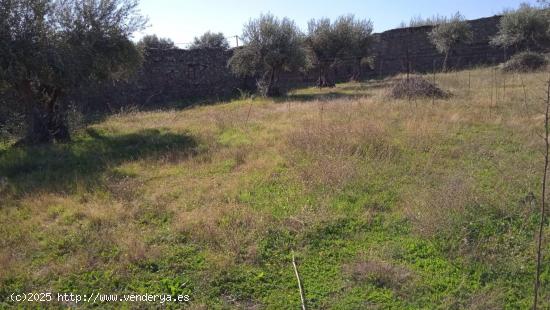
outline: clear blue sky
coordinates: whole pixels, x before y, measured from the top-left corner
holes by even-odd
[[[343,14],[354,13],[357,17],[372,19],[376,33],[394,28],[402,21],[407,21],[414,16],[428,17],[436,14],[447,15],[459,11],[469,19],[491,16],[500,12],[505,8],[517,8],[521,2],[535,3],[536,0],[390,0],[237,0],[141,0],[141,12],[150,18],[150,27],[142,33],[135,36],[138,38],[144,34],[156,34],[162,37],[167,37],[178,43],[191,42],[193,38],[209,30],[216,32],[223,32],[227,37],[241,34],[243,25],[247,21],[258,16],[262,13],[270,12],[279,17],[285,16],[294,20],[304,31],[310,18],[328,17],[333,18]]]

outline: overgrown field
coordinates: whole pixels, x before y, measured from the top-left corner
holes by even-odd
[[[293,252],[304,287],[308,309],[522,309],[531,307],[535,264],[535,235],[539,214],[544,140],[543,91],[549,73],[503,74],[490,68],[436,75],[439,85],[453,95],[446,99],[388,99],[389,80],[341,84],[333,89],[301,89],[277,100],[251,98],[181,110],[124,113],[109,118],[78,133],[71,144],[21,149],[2,147],[0,157],[0,307],[30,306],[3,301],[13,292],[134,293],[190,294],[188,308],[299,309],[300,297],[292,264]],[[544,307],[550,307],[550,246],[545,242],[542,281]],[[160,304],[127,303],[128,308],[168,307]],[[121,304],[105,303],[98,306],[119,308]],[[546,224],[546,240],[550,240],[550,230]],[[81,302],[78,307],[94,307]]]

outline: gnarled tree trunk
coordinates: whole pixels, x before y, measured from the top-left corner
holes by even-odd
[[[27,133],[16,145],[26,145],[47,144],[55,141],[60,142],[66,142],[70,141],[70,133],[66,115],[64,109],[58,104],[58,100],[62,93],[59,89],[53,87],[41,86],[39,91],[40,95],[35,94],[37,93],[30,81],[24,80],[18,86],[18,91],[25,104],[26,110]]]
[[[442,72],[447,72],[448,68],[448,60],[450,52],[451,51],[447,51],[445,54],[445,58],[444,59],[442,68]]]
[[[261,79],[257,83],[258,89],[261,95],[265,97],[273,97],[278,96],[281,94],[280,90],[278,86],[278,72],[276,69],[272,69],[266,72],[265,72]]]
[[[53,142],[53,138],[48,128],[49,127],[47,114],[44,110],[39,108],[35,106],[28,109],[27,114],[27,129],[26,136],[17,143],[19,145],[33,145],[40,144],[49,143]]]
[[[71,138],[67,119],[66,110],[59,102],[59,98],[63,93],[57,88],[49,88],[45,91],[49,93],[49,98],[46,104],[47,106],[47,111],[48,129],[51,135],[56,142],[60,142],[62,143],[69,142]]]
[[[362,66],[362,58],[359,57],[355,59],[355,64],[353,69],[353,73],[351,77],[350,78],[351,81],[360,81],[362,78],[363,73]]]
[[[330,64],[320,62],[319,67],[319,77],[317,83],[318,87],[322,88],[327,87],[335,87],[335,82],[331,79],[329,74],[330,72]]]

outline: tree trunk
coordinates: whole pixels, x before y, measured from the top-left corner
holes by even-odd
[[[325,63],[321,63],[320,65],[319,63],[319,79],[317,83],[319,88],[330,87],[334,87],[335,83],[331,80],[328,74],[329,69],[330,67],[331,66]]]
[[[52,136],[56,142],[65,143],[70,142],[71,138],[68,123],[67,118],[64,112],[61,111],[50,114],[49,120],[50,120],[48,128]]]
[[[271,72],[267,89],[266,94],[269,97],[273,96],[274,94],[275,73],[275,69],[272,69]]]
[[[70,141],[70,132],[68,126],[67,118],[63,108],[58,105],[58,100],[61,95],[60,89],[49,87],[40,87],[40,96],[34,95],[38,92],[33,87],[30,81],[22,81],[18,86],[18,92],[26,105],[26,115],[27,129],[26,136],[19,140],[16,145],[25,145],[48,144],[55,141],[64,143]],[[46,99],[42,98],[46,95]]]
[[[352,77],[352,80],[355,81],[360,81],[362,78],[362,58],[357,58],[356,61],[355,71]]]
[[[49,130],[48,125],[48,117],[47,113],[38,107],[34,106],[27,114],[27,131],[26,135],[23,139],[18,142],[18,144],[32,145],[49,143],[53,142],[53,138]]]
[[[443,70],[443,72],[447,72],[447,66],[449,54],[449,52],[446,52],[443,64],[442,72]]]
[[[261,95],[265,97],[269,97],[278,96],[279,94],[279,89],[276,87],[277,83],[277,73],[275,69],[269,69],[271,70],[265,72],[261,78],[257,82],[258,91]]]
[[[58,100],[61,95],[61,90],[54,88],[49,91],[50,95],[50,99],[47,103],[48,115],[48,128],[52,136],[55,140],[57,142],[65,143],[71,141],[70,132],[68,126],[67,116],[64,107],[58,104]]]
[[[277,85],[278,83],[278,74],[277,69],[271,69],[269,73],[269,77],[266,83],[264,93],[263,95],[269,97],[273,97],[280,96],[280,90]]]

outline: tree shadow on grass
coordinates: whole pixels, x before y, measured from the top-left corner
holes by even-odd
[[[340,99],[347,99],[351,100],[358,99],[366,97],[366,95],[356,94],[349,94],[337,92],[329,92],[327,93],[323,93],[301,94],[289,94],[283,97],[273,98],[277,102],[281,102],[296,101],[301,102],[322,101],[328,101]]]
[[[118,135],[106,134],[94,129],[88,129],[86,135],[82,135],[69,144],[41,146],[22,148],[11,148],[0,153],[0,177],[7,178],[9,192],[13,195],[20,196],[34,192],[46,192],[69,193],[76,191],[81,186],[91,189],[103,186],[108,176],[104,173],[125,162],[146,158],[156,158],[181,159],[196,154],[198,149],[198,143],[192,136],[185,134],[176,134],[163,130],[154,129],[142,130],[134,133]]]
[[[295,90],[287,95],[275,99],[276,102],[299,101],[299,102],[320,101],[327,101],[341,99],[355,100],[370,97],[374,94],[373,92],[377,90],[389,87],[393,81],[379,80],[370,80],[367,82],[338,84],[332,88],[316,88],[312,87],[303,89]]]
[[[366,95],[370,91],[372,91],[378,89],[385,88],[391,85],[391,81],[382,81],[372,80],[374,81],[370,81],[367,83],[361,83],[344,85],[338,86],[339,90],[349,92],[354,92],[354,93]]]

